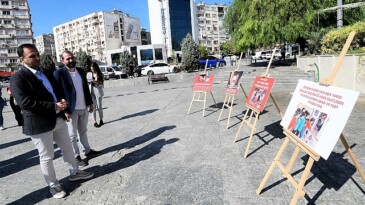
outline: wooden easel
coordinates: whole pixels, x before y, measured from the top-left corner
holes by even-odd
[[[290,203],[292,205],[296,204],[300,197],[304,197],[305,193],[303,189],[309,174],[314,162],[319,160],[320,156],[303,142],[295,136],[288,130],[284,127],[284,133],[286,137],[283,143],[275,157],[274,160],[265,175],[256,192],[258,195],[260,194],[275,166],[277,166],[281,171],[284,177],[288,179],[294,187],[296,191],[293,196]],[[299,154],[301,150],[308,154],[309,158],[299,182],[297,182],[291,174],[291,170],[293,166],[295,161]],[[352,31],[349,36],[337,61],[329,78],[328,78],[320,82],[325,85],[332,85],[337,72],[350,45],[356,32]],[[340,137],[342,143],[349,154],[352,160],[364,183],[365,183],[365,176],[357,160],[355,155],[352,151],[347,142],[343,134],[341,134]],[[281,156],[289,142],[290,141],[297,145],[288,163],[285,167],[280,161]]]
[[[222,113],[223,113],[224,108],[228,108],[229,109],[229,113],[227,122],[226,129],[228,129],[229,124],[231,116],[231,115],[233,108],[233,104],[236,93],[227,91],[226,93],[225,91],[225,97],[220,113],[218,120],[218,122],[220,121]],[[231,72],[234,72],[239,70],[239,68],[243,53],[241,51],[241,53],[236,69]],[[245,100],[247,97],[247,95],[241,83],[240,82],[240,87],[242,91],[245,96]]]
[[[194,91],[193,97],[189,107],[188,112],[187,114],[189,115],[191,107],[192,107],[193,102],[203,102],[203,117],[205,116],[204,113],[205,113],[206,105],[206,97],[208,92],[207,91]],[[217,104],[213,95],[211,91],[209,91],[209,94],[210,93],[212,97],[216,107],[217,107]],[[197,97],[198,98],[195,98],[196,94],[198,94]],[[202,100],[201,97],[201,96],[203,96]]]
[[[256,130],[256,126],[258,119],[259,116],[261,112],[256,108],[246,103],[246,107],[247,107],[246,111],[238,130],[237,130],[234,142],[236,142],[239,135],[244,124],[251,128],[251,131],[249,139],[246,148],[244,156],[244,158],[246,158],[248,154],[250,145],[252,141],[253,135]],[[266,70],[267,71],[260,76],[264,77],[269,77],[268,73],[275,53],[275,51],[273,52]],[[276,102],[271,93],[270,92],[270,97],[279,113],[283,118],[283,114],[280,110]],[[247,118],[248,114],[250,116]]]
[[[189,107],[187,115],[189,115],[193,102],[203,102],[203,117],[205,116],[206,102],[206,97],[208,92],[210,93],[212,97],[215,104],[215,107],[217,107],[217,104],[215,99],[211,91],[196,90],[192,91],[194,92],[192,100]],[[208,58],[206,61],[204,72],[200,74],[204,74],[207,75],[206,68],[207,70]],[[201,96],[203,95],[203,97],[201,100]],[[197,97],[196,99],[196,95],[197,93]]]

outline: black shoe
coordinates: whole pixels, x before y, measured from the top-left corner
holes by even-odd
[[[95,121],[94,126],[94,127],[98,128],[99,127],[102,125],[98,125]]]
[[[82,160],[80,156],[78,156],[74,159],[76,159],[77,164],[79,167],[83,167],[87,166],[87,163],[86,162]]]
[[[100,120],[99,126],[100,128],[103,124],[104,126],[103,120]]]
[[[101,155],[101,151],[96,151],[91,149],[87,154],[84,155],[89,158],[94,157],[100,156]]]

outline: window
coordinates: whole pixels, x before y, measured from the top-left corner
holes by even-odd
[[[156,48],[155,51],[155,59],[158,60],[163,60],[162,48]]]
[[[8,25],[11,24],[11,20],[3,20],[4,24],[4,25]]]
[[[3,11],[2,14],[5,15],[10,15],[10,11]]]
[[[152,49],[146,49],[144,50],[140,50],[141,61],[149,60],[153,60],[153,54]]]
[[[1,5],[6,6],[10,5],[9,4],[9,1],[1,1]]]

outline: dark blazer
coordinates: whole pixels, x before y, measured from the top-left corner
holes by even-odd
[[[44,133],[50,131],[54,129],[56,125],[56,118],[55,103],[52,94],[48,92],[47,88],[43,84],[30,70],[25,67],[23,67],[12,76],[10,82],[11,86],[10,88],[13,96],[18,104],[22,110],[23,118],[23,133],[26,135],[34,135]],[[51,84],[58,101],[65,98],[63,92],[61,88],[58,84],[51,71],[47,69],[43,69],[43,72]],[[65,118],[64,114],[61,110],[61,115]]]
[[[54,75],[57,80],[61,85],[63,87],[63,91],[65,95],[65,98],[68,103],[68,107],[65,111],[66,113],[70,113],[70,114],[75,110],[76,102],[76,91],[72,80],[68,70],[65,65],[63,67],[59,69],[54,72]],[[85,72],[81,69],[80,68],[76,68],[81,77],[82,81],[83,89],[86,106],[88,106],[93,104],[92,99],[87,81]]]

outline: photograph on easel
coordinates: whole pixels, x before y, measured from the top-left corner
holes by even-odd
[[[327,159],[332,151],[345,126],[358,97],[359,93],[355,91],[345,89],[332,86],[325,86],[314,82],[303,80],[299,80],[296,88],[283,118],[280,124],[294,135],[304,142],[323,158]]]
[[[205,74],[198,74],[194,76],[193,89],[193,90],[198,91],[211,91],[214,79],[214,75],[213,74],[209,75]]]
[[[256,76],[255,80],[248,96],[246,103],[260,110],[262,112],[264,108],[270,95],[275,79],[275,78],[266,77],[260,76]]]
[[[297,107],[297,108],[287,128],[290,131],[296,136],[308,145],[313,149],[315,148],[321,136],[321,131],[329,119],[328,114],[322,112],[313,108],[307,106],[301,103]]]
[[[226,91],[232,93],[232,92],[237,93],[239,89],[239,86],[241,82],[241,78],[243,74],[243,71],[234,71],[230,72],[229,78],[225,89]]]

